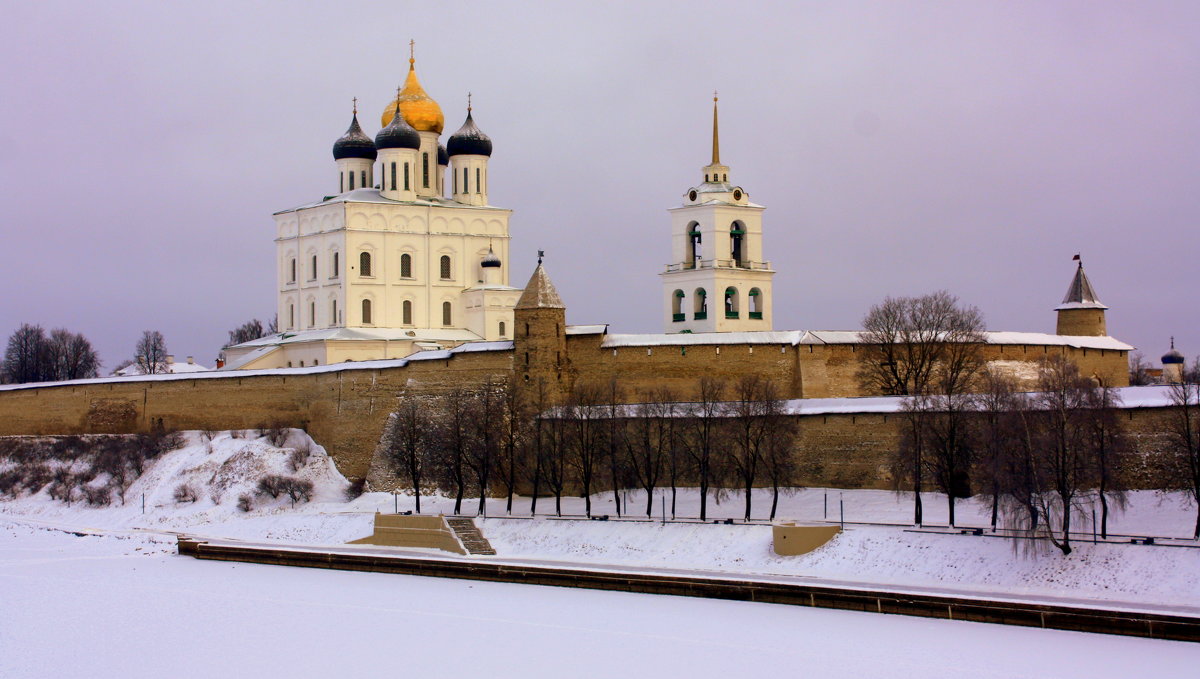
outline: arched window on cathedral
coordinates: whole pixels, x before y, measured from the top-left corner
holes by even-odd
[[[452,323],[452,308],[451,303],[447,301],[442,304],[442,322],[443,326],[450,326]]]
[[[345,192],[345,172],[339,172],[339,193]]]
[[[316,280],[317,276],[317,254],[312,254],[310,262],[310,273],[309,280]]]
[[[362,299],[361,306],[362,324],[373,324],[372,315],[372,305],[370,299]]]
[[[476,180],[476,193],[481,193],[481,168],[476,168],[475,178]]]
[[[412,278],[412,256],[408,253],[404,253],[401,255],[400,266],[400,276],[403,278]]]
[[[736,221],[732,223],[730,230],[730,246],[731,258],[735,267],[745,267],[744,246],[745,227],[741,221]]]
[[[351,191],[355,190],[355,176],[352,171],[349,174],[349,185],[348,190]]]
[[[396,163],[392,162],[390,165],[391,178],[390,183],[390,190],[395,191],[397,185],[396,181],[397,177],[397,170]]]
[[[289,262],[289,276],[288,283],[295,283],[297,279],[297,267],[296,258],[292,257]]]
[[[672,313],[674,322],[680,322],[685,320],[685,315],[683,309],[685,294],[682,290],[676,289],[672,295]]]
[[[739,318],[739,305],[738,292],[735,287],[731,286],[725,290],[725,318]]]
[[[751,319],[762,319],[763,304],[764,300],[761,292],[759,288],[752,288],[748,294],[749,304],[748,317]]]
[[[372,276],[372,267],[371,254],[368,252],[360,252],[360,275],[366,277]]]
[[[429,188],[430,168],[430,160],[428,152],[424,152],[423,155],[423,188]]]
[[[289,304],[288,321],[288,329],[295,329],[295,304]]]
[[[694,293],[693,316],[695,320],[704,320],[707,316],[707,298],[705,289],[701,288],[697,288]]]
[[[499,321],[499,334],[501,338],[505,337],[506,333],[506,323],[503,321]]]
[[[440,257],[440,276],[442,280],[449,280],[452,278],[451,271],[451,259],[447,254]]]
[[[407,325],[413,325],[412,317],[413,315],[412,311],[413,307],[411,300],[405,300],[402,304],[402,324]]]
[[[337,300],[333,299],[331,302],[331,320],[330,325],[338,325],[338,315]]]
[[[701,251],[701,237],[698,222],[690,222],[687,228],[687,246],[684,264],[685,268],[696,268],[696,262],[700,259]]]
[[[453,191],[456,195],[459,191],[458,184],[458,175],[456,171],[452,172],[453,186]]]
[[[332,253],[332,269],[331,278],[338,278],[340,274],[340,254],[337,250]]]
[[[404,163],[404,182],[403,186],[405,191],[410,191],[410,167],[409,163]]]
[[[316,323],[316,319],[315,302],[310,300],[309,328],[315,327]]]
[[[468,168],[463,168],[463,186],[462,193],[469,193],[469,179]]]
[[[367,188],[367,178],[365,170],[362,170],[360,173],[361,180],[360,185],[363,188]]]

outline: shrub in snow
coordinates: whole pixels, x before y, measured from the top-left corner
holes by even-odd
[[[194,490],[189,484],[184,483],[175,488],[174,495],[174,499],[176,503],[190,502],[194,502],[197,500],[197,496]]]
[[[19,469],[14,468],[0,472],[0,496],[15,497],[18,495],[21,489],[24,475]]]
[[[272,498],[277,498],[283,491],[282,485],[286,477],[278,475],[267,475],[260,478],[257,487],[258,492],[264,494],[268,495]]]
[[[232,439],[240,439],[244,438],[244,433],[240,430],[230,430],[230,435]]]
[[[258,484],[258,491],[276,499],[280,494],[286,494],[295,502],[310,501],[314,487],[313,482],[297,478],[271,474],[262,477]]]
[[[282,447],[287,441],[289,434],[289,429],[278,422],[267,424],[263,424],[259,425],[257,432],[260,438],[266,438],[274,447]]]
[[[35,494],[45,487],[52,479],[52,474],[49,468],[44,464],[38,463],[29,466],[25,472],[22,485],[25,490],[31,494]]]
[[[238,510],[244,512],[250,512],[253,508],[253,499],[251,495],[247,493],[244,493],[238,496],[237,506]]]
[[[215,430],[209,429],[205,429],[200,432],[203,439],[211,442],[216,436],[218,432]]]
[[[289,464],[292,471],[297,471],[306,465],[311,455],[311,445],[306,441],[294,448],[289,457]]]
[[[108,486],[83,486],[83,492],[84,498],[88,505],[95,507],[106,506],[111,503],[111,494]]]
[[[353,501],[362,495],[366,490],[366,478],[360,478],[350,482],[345,491],[345,498],[347,502]]]

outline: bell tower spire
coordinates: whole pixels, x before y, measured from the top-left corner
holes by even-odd
[[[712,184],[727,185],[730,168],[720,163],[719,152],[718,95],[714,90],[713,97],[713,124],[712,157],[711,163],[703,168],[704,184]]]
[[[714,90],[713,122],[712,165],[715,166],[720,164],[719,155],[719,138],[718,115],[718,99],[717,92]]]

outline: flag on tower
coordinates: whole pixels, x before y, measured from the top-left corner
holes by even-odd
[[[1075,254],[1072,261],[1081,261],[1081,258],[1079,253]]]

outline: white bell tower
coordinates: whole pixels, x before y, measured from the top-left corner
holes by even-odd
[[[763,254],[762,233],[762,206],[750,202],[744,189],[729,182],[730,167],[720,163],[717,100],[714,92],[712,162],[703,168],[703,182],[686,192],[683,205],[669,209],[671,220],[672,261],[661,275],[663,283],[665,332],[768,331],[772,329],[772,295],[771,282],[774,272]]]

